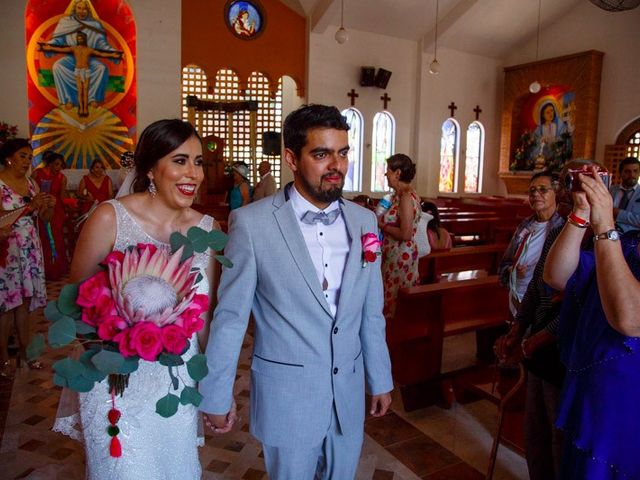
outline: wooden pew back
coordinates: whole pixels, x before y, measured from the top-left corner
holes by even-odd
[[[484,270],[490,275],[497,274],[499,264],[507,245],[505,242],[499,244],[463,247],[457,247],[446,251],[438,252],[433,252],[419,260],[419,273],[422,284],[436,283],[442,274],[472,270]]]

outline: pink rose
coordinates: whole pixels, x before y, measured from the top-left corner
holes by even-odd
[[[119,350],[122,355],[126,357],[132,357],[137,355],[137,351],[132,343],[132,327],[122,331],[113,337],[113,341],[118,343]]]
[[[124,259],[125,254],[123,252],[119,251],[111,251],[105,258],[101,263],[102,265],[107,266],[111,264],[115,264],[122,263]]]
[[[184,351],[187,345],[187,338],[184,333],[182,328],[174,324],[175,325],[169,325],[161,329],[162,335],[162,343],[166,351],[172,354],[179,355]]]
[[[371,251],[365,251],[364,254],[364,260],[369,263],[371,263],[375,262],[377,258],[377,254]]]
[[[160,328],[151,322],[140,322],[133,328],[133,332],[131,334],[131,344],[135,349],[140,357],[148,361],[155,361],[163,349],[162,338],[162,333]]]
[[[76,302],[79,306],[86,307],[92,307],[95,303],[97,298],[104,293],[105,288],[109,293],[109,278],[107,272],[102,270],[97,273],[80,284]]]
[[[380,253],[380,250],[382,243],[377,235],[371,232],[363,234],[361,238],[363,254],[363,258],[365,262],[370,263],[375,262],[377,257]]]
[[[193,315],[189,312],[184,312],[178,319],[174,324],[182,327],[183,331],[187,338],[189,338],[196,332],[200,331],[204,326],[204,321],[199,314]]]
[[[119,332],[127,327],[126,321],[122,318],[114,315],[111,315],[103,319],[103,320],[99,325],[97,333],[99,337],[103,340],[112,340]]]

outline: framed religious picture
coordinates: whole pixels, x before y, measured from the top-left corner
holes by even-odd
[[[263,8],[257,0],[228,0],[225,5],[224,16],[227,27],[233,35],[243,40],[252,40],[261,35],[265,28],[266,21]]]

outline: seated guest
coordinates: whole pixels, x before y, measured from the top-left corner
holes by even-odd
[[[389,187],[394,191],[389,209],[378,218],[380,229],[384,236],[382,251],[382,269],[384,288],[384,313],[387,319],[393,318],[395,311],[398,289],[414,286],[419,283],[417,246],[414,239],[421,213],[419,197],[410,184],[415,175],[416,166],[408,156],[403,154],[395,154],[387,159],[387,168],[386,175]]]
[[[640,189],[637,187],[640,174],[640,161],[635,157],[628,157],[623,159],[619,166],[619,171],[621,179],[621,185],[615,185],[611,187],[610,192],[613,199],[613,213],[616,223],[616,227],[623,232],[627,232],[633,230],[640,230]]]
[[[277,191],[275,179],[271,173],[271,164],[267,161],[263,161],[258,165],[258,170],[261,177],[254,190],[253,197],[253,202],[274,194]]]
[[[93,161],[88,175],[83,176],[79,183],[78,190],[78,198],[82,201],[81,206],[82,212],[86,213],[95,202],[100,203],[114,197],[113,185],[110,178],[106,173],[105,164],[101,159],[97,158]]]
[[[630,232],[620,237],[615,225],[612,197],[592,166],[593,177],[580,174],[583,192],[575,192],[573,213],[549,253],[544,271],[544,280],[553,288],[564,290],[564,300],[560,316],[559,335],[560,354],[567,371],[559,406],[557,425],[564,430],[565,442],[560,478],[564,480],[610,480],[640,478],[640,451],[639,447],[640,417],[637,410],[640,403],[640,384],[637,379],[640,368],[640,266],[639,255],[640,233]],[[593,234],[593,246],[581,249],[581,244],[590,223]]]
[[[561,231],[565,221],[562,217],[554,213],[540,255],[525,293],[515,316],[515,320],[507,335],[499,338],[494,349],[501,364],[514,365],[522,361],[527,371],[526,397],[525,404],[524,427],[525,450],[530,480],[551,480],[560,479],[560,463],[563,442],[562,432],[555,427],[556,414],[564,375],[564,367],[560,361],[557,343],[557,333],[561,303],[559,295],[545,284],[543,280],[544,265],[549,251]],[[554,193],[554,197],[571,198],[555,181],[557,189]],[[534,200],[544,197],[539,191],[532,188],[531,192]],[[540,177],[547,179],[553,177]]]
[[[557,212],[556,190],[559,183],[559,178],[557,174],[546,171],[535,174],[531,179],[528,190],[529,203],[534,213],[533,215],[522,221],[516,230],[502,258],[499,268],[500,283],[504,286],[509,288],[509,303],[511,314],[514,316],[532,278],[535,266],[538,262],[546,237],[551,230],[563,223],[562,218]]]
[[[68,271],[69,262],[67,256],[64,234],[64,226],[66,218],[64,203],[67,187],[67,178],[62,172],[65,165],[65,159],[61,154],[48,149],[42,156],[44,167],[36,169],[31,176],[39,186],[41,192],[51,194],[56,200],[52,218],[48,221],[38,220],[38,229],[44,260],[46,280],[57,280]]]
[[[440,223],[440,217],[438,212],[438,208],[434,203],[425,201],[426,202],[422,202],[422,211],[432,216],[432,218],[427,225],[427,234],[429,241],[431,251],[442,250],[447,250],[452,248],[452,239],[450,234]]]
[[[237,209],[250,203],[251,201],[251,188],[249,178],[249,167],[243,162],[239,161],[232,164],[231,173],[233,180],[233,186],[228,193],[227,200],[231,210]]]
[[[431,252],[431,246],[429,242],[429,238],[427,233],[428,227],[429,222],[433,219],[432,215],[423,211],[420,218],[416,231],[415,237],[415,241],[418,249],[418,258],[421,258],[427,255]]]

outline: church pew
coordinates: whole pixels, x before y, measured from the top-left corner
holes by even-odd
[[[443,401],[446,397],[443,380],[448,377],[441,372],[443,343],[445,337],[476,331],[476,355],[479,360],[490,361],[493,357],[492,346],[495,339],[505,328],[509,315],[506,290],[498,285],[498,277],[494,275],[480,279],[425,285],[400,290],[395,316],[387,321],[387,340],[391,356],[394,379],[399,386],[405,409],[412,410]]]
[[[497,274],[499,263],[507,246],[505,243],[496,244],[464,247],[458,247],[445,251],[439,251],[433,252],[419,260],[419,273],[421,284],[428,284],[437,282],[442,274],[456,272],[471,270],[484,270],[490,275]]]

